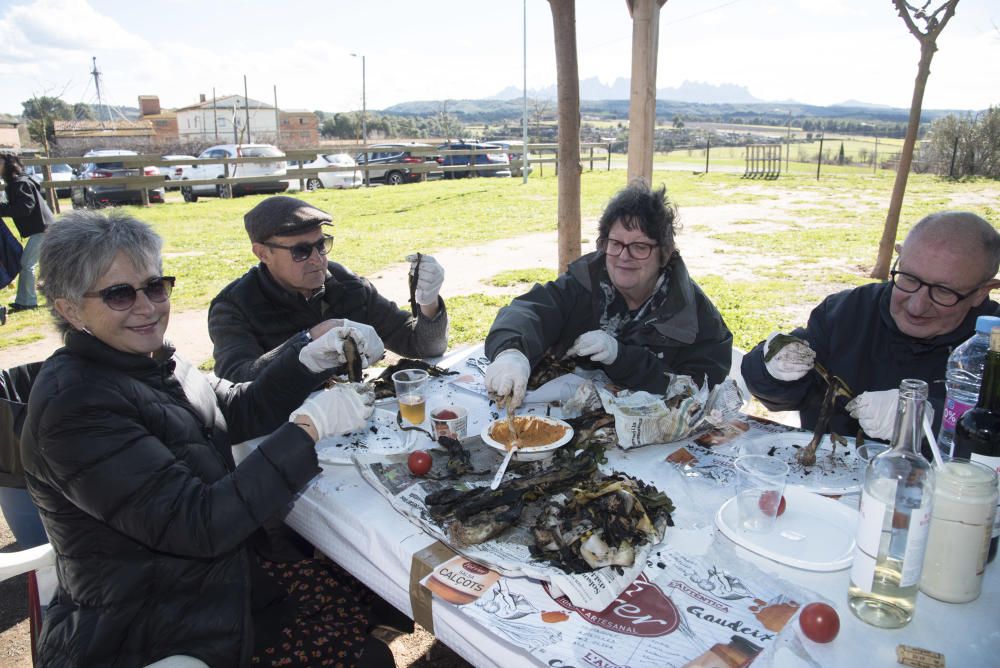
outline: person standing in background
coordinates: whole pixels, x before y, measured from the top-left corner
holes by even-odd
[[[15,301],[7,306],[7,312],[11,314],[18,312],[37,308],[37,298],[35,272],[40,253],[43,235],[48,225],[55,221],[53,215],[34,181],[24,173],[24,168],[18,156],[10,152],[2,152],[0,156],[0,172],[5,183],[6,203],[0,204],[0,217],[11,218],[24,243]]]

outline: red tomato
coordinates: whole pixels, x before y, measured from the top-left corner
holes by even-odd
[[[411,472],[417,476],[422,476],[430,471],[432,464],[432,457],[425,451],[413,451],[408,458],[408,466]]]
[[[833,640],[838,635],[840,627],[839,615],[834,608],[827,604],[815,602],[807,605],[802,610],[799,617],[800,627],[807,638],[818,643],[827,643]]]
[[[767,514],[774,512],[775,500],[778,497],[777,492],[773,491],[768,491],[760,496],[758,503],[760,510]],[[786,501],[783,494],[777,504],[777,509],[776,516],[780,516],[785,512],[786,506]]]

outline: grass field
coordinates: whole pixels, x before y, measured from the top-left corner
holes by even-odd
[[[760,220],[747,220],[723,230],[690,230],[764,261],[752,281],[727,280],[727,256],[720,254],[717,268],[696,278],[719,307],[742,348],[762,339],[774,325],[790,324],[790,307],[816,303],[824,294],[865,282],[879,239],[894,175],[888,172],[874,176],[830,168],[822,180],[796,172],[771,183],[744,180],[733,174],[663,171],[654,173],[654,183],[664,183],[683,214],[685,208],[754,203],[766,211],[770,205],[795,212],[792,220],[760,228]],[[542,179],[533,175],[526,186],[518,179],[486,179],[442,181],[407,186],[298,194],[334,215],[335,258],[361,274],[369,274],[399,261],[415,247],[430,253],[446,248],[460,248],[534,232],[555,230],[557,217],[557,180],[550,169]],[[219,290],[253,264],[241,217],[260,200],[260,196],[229,200],[203,199],[193,205],[175,201],[147,208],[131,207],[127,210],[152,224],[165,239],[165,272],[180,277],[172,301],[176,310],[204,309]],[[1000,227],[1000,184],[994,181],[953,182],[915,174],[909,182],[900,235],[923,214],[951,206],[956,199]],[[449,299],[453,344],[482,340],[497,309],[510,298],[476,294]],[[585,219],[597,219],[610,196],[625,184],[625,172],[614,170],[582,173],[582,212]],[[42,309],[13,316],[0,331],[0,348],[31,342],[50,330],[48,313]],[[511,286],[514,293],[536,281],[552,278],[554,267],[512,273],[498,265],[490,285]],[[13,302],[13,286],[0,292],[0,303]]]

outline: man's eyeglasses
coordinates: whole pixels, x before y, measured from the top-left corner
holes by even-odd
[[[654,248],[660,245],[641,242],[623,243],[617,240],[610,238],[603,238],[598,240],[597,244],[598,248],[610,256],[617,257],[627,250],[631,258],[638,260],[648,259]]]
[[[323,235],[322,238],[312,243],[304,242],[289,246],[268,242],[260,242],[265,246],[289,251],[294,262],[303,262],[310,258],[314,250],[323,256],[327,255],[332,248],[334,239],[333,235]]]
[[[925,286],[928,288],[928,295],[931,301],[941,306],[948,307],[955,306],[961,301],[975,294],[978,288],[964,294],[950,288],[937,284],[928,283],[913,275],[895,269],[898,259],[890,272],[891,282],[897,288],[906,293],[915,293]]]
[[[82,297],[101,298],[107,306],[113,310],[120,311],[128,310],[134,305],[139,291],[144,291],[147,297],[151,302],[160,303],[167,301],[173,289],[176,279],[172,276],[162,276],[152,278],[142,287],[136,288],[128,284],[117,284],[95,292],[84,292]]]

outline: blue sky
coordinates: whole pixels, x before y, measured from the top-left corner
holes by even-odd
[[[0,111],[19,114],[22,101],[34,95],[56,95],[71,103],[98,101],[90,72],[93,55],[103,75],[102,91],[112,104],[137,106],[137,95],[159,95],[164,108],[195,104],[199,94],[243,93],[243,74],[247,74],[250,97],[272,102],[276,85],[279,107],[336,111],[361,108],[361,62],[350,53],[365,54],[368,108],[380,109],[401,101],[487,97],[524,81],[522,0],[298,0],[270,1],[160,0],[155,4],[125,0],[0,0]],[[889,0],[668,0],[661,13],[658,87],[677,86],[685,80],[744,85],[758,98],[826,105],[851,99],[908,108],[920,49]],[[925,108],[980,109],[1000,103],[1000,0],[963,0],[940,40],[924,102]],[[607,83],[630,74],[631,21],[624,0],[576,0],[580,78],[596,77]],[[547,0],[527,0],[527,81],[529,89],[553,85],[556,79],[551,14]]]

